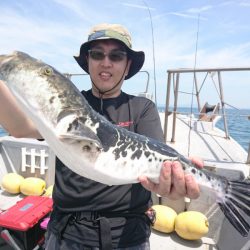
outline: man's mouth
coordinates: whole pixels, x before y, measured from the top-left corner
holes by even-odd
[[[112,75],[112,74],[108,72],[102,72],[98,75],[103,79],[108,79],[113,76]]]

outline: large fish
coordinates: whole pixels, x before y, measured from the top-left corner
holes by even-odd
[[[246,181],[230,181],[225,178],[205,170],[199,170],[187,159],[175,150],[165,144],[138,134],[133,133],[112,124],[93,110],[80,92],[69,79],[52,67],[21,52],[14,52],[13,54],[0,56],[0,79],[5,82],[19,103],[21,107],[34,123],[41,134],[55,153],[71,170],[80,175],[108,185],[118,185],[138,182],[138,177],[144,175],[157,184],[162,164],[165,160],[176,160],[180,161],[185,171],[194,175],[201,188],[201,195],[208,192],[216,196],[217,202],[232,225],[244,236],[248,235],[250,226],[241,214],[243,210],[249,217],[250,213],[250,183]]]

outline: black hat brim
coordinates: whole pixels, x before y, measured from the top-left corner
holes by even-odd
[[[126,80],[130,78],[136,74],[138,72],[139,72],[143,65],[145,60],[145,55],[143,51],[135,51],[126,46],[128,54],[129,59],[131,59],[131,63],[129,71],[125,79]],[[74,56],[75,59],[79,65],[85,72],[89,74],[88,63],[87,59],[88,53],[89,48],[90,50],[90,43],[93,41],[88,41],[90,42],[83,43],[80,48],[80,51],[79,56]]]

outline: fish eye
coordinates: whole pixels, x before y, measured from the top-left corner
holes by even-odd
[[[45,66],[47,67],[43,67],[41,71],[42,74],[45,75],[49,76],[53,74],[53,69],[51,67]]]

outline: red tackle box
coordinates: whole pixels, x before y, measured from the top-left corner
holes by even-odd
[[[7,229],[12,237],[15,241],[20,247],[22,249],[28,250],[32,249],[43,240],[45,231],[40,226],[41,221],[49,214],[52,210],[53,203],[51,198],[47,197],[35,196],[28,196],[26,197],[4,212],[0,213],[0,228]]]

